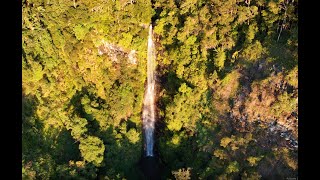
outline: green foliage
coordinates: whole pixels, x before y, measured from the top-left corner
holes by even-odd
[[[241,6],[243,7],[239,7],[240,13],[239,11],[238,21],[243,22],[247,19],[249,24],[249,20],[255,17],[258,13],[258,7],[256,6],[251,6],[247,7]]]
[[[215,63],[219,70],[223,69],[224,68],[224,64],[226,59],[226,55],[224,51],[222,49],[218,49],[220,50],[217,50],[217,54],[215,59]]]
[[[250,92],[254,90],[252,80],[257,84],[265,82],[254,78],[258,74],[266,74],[268,81],[276,81],[277,74],[283,74],[284,89],[274,87],[273,91],[261,90],[253,99],[260,95],[264,104],[270,103],[268,109],[274,116],[286,118],[297,112],[298,65],[298,27],[297,1],[229,0],[187,0],[181,1],[167,0],[145,1],[140,0],[124,1],[44,1],[22,1],[22,108],[22,179],[141,179],[137,165],[140,159],[143,147],[141,123],[141,114],[146,76],[147,41],[149,24],[153,25],[157,56],[157,118],[160,122],[156,130],[160,138],[156,141],[161,160],[168,166],[161,178],[192,179],[233,179],[240,175],[245,179],[269,178],[263,170],[265,167],[277,169],[282,177],[296,173],[297,167],[296,157],[287,148],[279,151],[272,149],[268,145],[262,148],[265,136],[254,127],[238,124],[239,116],[243,117],[251,112],[242,112],[237,116],[236,111],[244,106],[256,106],[247,103]],[[99,54],[99,49],[106,43],[114,45],[114,54]],[[130,64],[127,55],[132,50],[136,50],[137,64]],[[250,115],[246,121],[256,121]],[[284,163],[273,163],[282,158]]]
[[[127,137],[131,143],[135,144],[140,141],[140,133],[139,133],[134,129],[130,129],[126,134]]]
[[[223,138],[222,137],[220,144],[220,146],[224,147],[224,148],[228,146],[228,144],[233,140],[231,138],[227,137]]]
[[[79,148],[82,156],[86,162],[91,162],[96,166],[100,166],[100,165],[103,160],[104,150],[105,152],[105,147],[102,140],[97,137],[91,136],[89,136],[85,138],[80,140],[80,143]]]
[[[263,158],[261,157],[253,157],[251,156],[247,158],[247,162],[248,161],[250,166],[256,166],[258,162]]]
[[[214,156],[215,156],[221,160],[223,159],[227,159],[227,155],[222,149],[218,149],[214,151]]]
[[[298,101],[298,99],[294,97],[292,97],[292,94],[287,94],[289,93],[285,92],[279,96],[277,102],[273,104],[272,109],[273,113],[277,116],[279,116],[283,113],[290,113],[295,111],[297,107]]]
[[[264,48],[258,40],[257,39],[254,43],[250,44],[242,51],[241,56],[245,61],[253,62],[259,60],[266,52],[265,48]]]
[[[286,79],[290,85],[296,88],[298,88],[298,67],[296,66],[295,68],[290,71],[286,77]]]
[[[106,153],[112,152],[111,150],[104,152],[104,137],[108,135],[107,129],[112,127],[115,131],[123,119],[135,120],[135,126],[121,137],[131,142],[127,147],[132,150],[131,155],[140,153],[140,148],[131,148],[141,146],[141,132],[134,129],[141,126],[139,118],[144,90],[143,85],[146,77],[145,64],[148,29],[147,29],[154,11],[151,7],[151,3],[138,0],[130,2],[119,2],[111,1],[106,3],[97,0],[93,1],[74,1],[54,2],[26,1],[22,3],[23,18],[22,22],[23,72],[23,91],[24,95],[36,96],[38,102],[37,111],[33,112],[32,117],[27,118],[23,136],[25,140],[23,153],[25,159],[36,161],[36,154],[51,150],[56,161],[56,151],[63,152],[64,140],[60,139],[52,140],[58,148],[54,151],[46,146],[33,149],[31,147],[41,143],[46,129],[69,129],[68,141],[73,152],[78,157],[70,156],[57,164],[52,164],[54,170],[60,168],[59,172],[43,174],[40,173],[41,169],[26,166],[24,173],[33,175],[41,179],[49,177],[61,177],[80,178],[74,174],[91,169],[90,175],[82,177],[91,179],[96,177],[96,167],[106,166],[102,163]],[[126,62],[127,58],[118,56],[122,64],[113,64],[107,54],[98,55],[98,47],[104,42],[119,46],[127,53],[133,50],[137,51],[138,65],[132,65]],[[67,168],[65,164],[71,160],[75,161],[80,158],[80,150],[86,163],[83,168]],[[43,127],[37,127],[38,133],[32,133],[34,122],[43,122]],[[58,132],[52,132],[52,137],[59,137]],[[123,169],[118,167],[117,171]]]
[[[227,166],[226,173],[231,174],[229,173],[234,173],[239,172],[240,165],[239,164],[237,161],[234,161],[232,162]]]
[[[121,177],[134,177],[139,178],[137,177],[138,167],[135,165],[138,163],[141,156],[142,145],[141,138],[141,131],[136,131],[132,128],[127,131],[127,123],[123,122],[118,130],[119,131],[114,131],[110,128],[108,128],[109,133],[107,137],[104,137],[105,141],[109,144],[105,153],[104,157],[104,162],[106,165],[102,172],[111,179],[115,179]]]
[[[171,144],[178,145],[179,145],[181,140],[181,139],[177,134],[173,134],[175,135],[173,136],[171,142],[173,143]]]
[[[256,34],[258,31],[258,27],[256,22],[253,23],[248,26],[248,30],[246,35],[246,39],[248,43],[251,43],[253,39],[254,39]]]
[[[70,125],[67,125],[68,130],[70,127],[71,131],[71,135],[72,135],[74,139],[79,140],[80,140],[87,131],[86,125],[88,124],[86,119],[77,117],[74,117],[72,120]]]
[[[191,174],[190,170],[192,169],[188,168],[187,169],[181,168],[183,169],[180,169],[176,171],[172,171],[172,173],[174,176],[176,180],[186,180],[191,179]]]
[[[196,108],[198,102],[200,98],[198,93],[194,90],[193,90],[184,83],[180,86],[179,90],[179,94],[175,95],[174,100],[174,104],[171,105],[166,108],[166,112],[167,124],[168,129],[172,131],[178,131],[183,127],[193,131],[196,122],[199,117],[200,119],[199,109]]]
[[[73,29],[73,31],[75,35],[78,40],[83,40],[85,36],[89,31],[89,28],[81,24],[77,24]]]

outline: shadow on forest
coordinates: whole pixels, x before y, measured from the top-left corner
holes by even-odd
[[[125,177],[128,179],[148,179],[148,176],[153,175],[152,179],[157,175],[155,171],[152,172],[149,170],[146,171],[145,164],[151,165],[156,165],[156,159],[150,158],[147,160],[142,156],[143,152],[143,137],[140,137],[139,141],[135,143],[130,142],[130,140],[127,136],[128,131],[132,128],[139,132],[143,127],[137,127],[136,123],[132,122],[130,118],[126,120],[122,119],[120,122],[119,126],[115,127],[112,125],[108,125],[105,129],[101,129],[98,121],[91,115],[85,112],[84,105],[80,102],[84,96],[88,96],[91,102],[93,101],[97,101],[102,104],[104,104],[103,100],[96,98],[94,94],[89,93],[88,87],[84,87],[81,91],[77,91],[71,99],[69,104],[68,104],[67,108],[74,107],[73,114],[86,119],[88,123],[86,126],[89,134],[100,138],[104,143],[105,147],[104,158],[101,166],[98,171],[98,178],[106,178],[104,177],[113,178]],[[125,130],[121,128],[125,123]]]
[[[84,111],[84,106],[81,102],[81,99],[86,95],[89,97],[90,101],[97,101],[100,105],[100,103],[104,103],[104,100],[100,98],[96,98],[94,94],[89,93],[88,88],[89,87],[82,87],[81,91],[77,91],[72,97],[68,105],[67,104],[67,109],[69,109],[72,105],[74,108],[74,112],[73,110],[72,115],[76,115],[80,117],[80,118],[84,118],[86,119],[88,123],[86,127],[88,128],[88,133],[91,134],[95,134],[95,132],[99,130],[99,122],[94,119],[93,115],[86,113],[85,109]],[[98,109],[100,108],[102,107],[98,107]]]
[[[69,160],[80,160],[80,153],[78,147],[78,143],[69,143],[74,141],[69,131],[64,128],[59,130],[59,129],[51,127],[45,129],[43,122],[39,118],[36,114],[36,111],[38,103],[35,97],[30,95],[27,96],[23,95],[22,100],[22,151],[23,159],[26,163],[30,162],[35,162],[42,158],[49,158],[47,163],[49,163],[49,159],[54,160],[54,163],[58,165],[61,164],[65,164],[69,162]]]
[[[180,135],[179,142],[175,144],[171,142],[175,134],[166,130],[163,117],[160,117],[156,125],[157,132],[155,142],[156,149],[161,149],[154,158],[143,158],[143,139],[141,136],[139,142],[132,144],[129,139],[116,128],[110,126],[105,130],[100,130],[98,122],[90,115],[85,112],[81,103],[81,99],[84,95],[88,95],[91,100],[97,100],[94,96],[89,94],[85,87],[74,95],[70,101],[69,108],[72,104],[75,108],[73,112],[89,121],[87,126],[89,133],[102,139],[106,148],[104,155],[103,165],[99,169],[98,175],[104,176],[109,175],[115,177],[120,174],[130,179],[155,179],[162,176],[158,179],[173,178],[171,171],[175,171],[181,168],[194,167],[193,171],[202,170],[210,166],[216,166],[216,170],[207,177],[212,178],[222,173],[225,162],[217,158],[212,155],[212,147],[220,147],[220,141],[223,137],[230,136],[234,134],[241,136],[245,134],[234,130],[238,126],[235,122],[230,129],[226,124],[218,124],[219,128],[207,127],[203,125],[197,125],[195,136],[189,137],[182,133],[183,129],[175,135]],[[66,164],[70,160],[82,160],[77,143],[69,143],[74,141],[69,132],[64,128],[59,134],[55,128],[48,128],[47,132],[44,132],[44,125],[35,113],[38,104],[35,97],[31,96],[22,96],[22,120],[23,158],[26,163],[34,160],[46,154],[50,155],[56,164]],[[277,177],[281,174],[281,165],[276,166],[277,163],[281,164],[280,159],[274,164],[273,148],[278,147],[277,141],[270,141],[270,139],[277,139],[270,134],[266,136],[265,131],[255,127],[251,127],[255,137],[259,137],[258,142],[251,142],[244,152],[236,152],[230,151],[231,160],[239,162],[243,168],[240,170],[239,174],[245,171],[247,167],[244,160],[246,154],[251,154],[256,156],[261,155],[266,156],[262,164],[258,167],[266,177],[270,176]],[[177,77],[175,73],[170,72],[161,78],[160,82],[166,90],[170,96],[175,95],[182,83],[187,82]],[[252,81],[246,81],[245,76],[249,76],[253,80],[261,80],[269,76],[270,72],[265,73],[257,70],[261,61],[257,61],[242,72],[241,73],[240,84],[247,82],[249,86]],[[164,110],[168,100],[160,99],[158,105],[160,109]],[[126,125],[127,129],[134,128],[140,129],[134,123],[128,120]],[[207,100],[211,100],[209,91],[207,95]],[[113,131],[118,131],[117,136]],[[192,174],[195,179],[197,174]],[[225,122],[231,122],[227,118]],[[137,149],[141,149],[140,153]]]
[[[166,129],[163,118],[158,122],[160,126],[156,143],[162,151],[158,152],[161,163],[165,166],[165,170],[160,177],[173,178],[171,171],[175,171],[182,168],[192,167],[194,171],[201,170],[214,165],[216,169],[206,178],[213,178],[225,173],[226,161],[218,158],[213,155],[209,147],[221,148],[220,143],[221,139],[225,137],[230,137],[234,135],[238,137],[244,138],[246,134],[251,133],[256,140],[251,142],[245,147],[240,147],[240,151],[228,150],[229,162],[236,161],[241,165],[236,179],[242,179],[241,175],[246,172],[254,172],[252,168],[245,159],[250,156],[257,157],[262,156],[264,157],[258,165],[256,170],[265,178],[282,178],[289,174],[296,174],[295,171],[290,170],[282,158],[276,157],[274,148],[284,147],[283,145],[284,141],[280,140],[278,135],[267,132],[268,130],[259,126],[259,124],[252,124],[247,127],[245,131],[239,131],[238,128],[241,125],[229,118],[229,113],[221,114],[217,129],[208,127],[198,126],[195,131],[195,136],[189,137],[183,135],[183,130],[179,131],[174,134]],[[243,68],[239,68],[240,76],[239,81],[240,85],[236,91],[246,91],[250,92],[251,85],[253,81],[260,81],[269,77],[276,73],[280,72],[279,68],[273,66],[274,63],[268,63],[264,58],[251,63],[243,64]],[[179,79],[174,72],[170,72],[165,74],[161,82],[169,97],[161,98],[158,105],[160,109],[165,110],[165,104],[170,103],[170,98],[176,94],[183,80]],[[178,144],[172,144],[172,138],[176,135],[181,136]],[[226,76],[230,71],[226,70],[220,73],[220,78]],[[211,102],[210,100],[212,92],[207,92],[207,101]],[[192,174],[192,178],[198,178],[196,174]]]
[[[81,90],[76,92],[71,99],[69,105],[68,103],[67,109],[73,106],[73,114],[86,119],[88,124],[85,126],[88,130],[88,135],[99,137],[104,143],[105,147],[104,158],[101,166],[98,171],[98,178],[102,178],[107,177],[111,178],[122,177],[131,177],[128,179],[139,179],[142,175],[138,168],[138,163],[141,153],[136,149],[142,149],[140,141],[135,143],[136,144],[131,143],[126,134],[128,130],[132,128],[137,129],[136,124],[129,119],[127,120],[121,119],[119,127],[115,127],[109,124],[104,130],[100,127],[99,123],[92,114],[89,114],[85,111],[84,106],[81,102],[85,95],[88,97],[90,102],[95,101],[99,103],[97,109],[102,109],[101,104],[105,104],[105,100],[98,98],[93,94],[90,93],[88,87],[83,87]],[[122,123],[126,123],[126,130],[121,129]],[[106,116],[106,121],[108,120]]]

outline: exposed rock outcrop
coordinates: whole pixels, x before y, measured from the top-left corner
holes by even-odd
[[[130,50],[128,53],[128,50],[125,50],[121,47],[107,42],[103,41],[103,44],[98,47],[98,54],[101,55],[105,54],[108,55],[112,62],[119,63],[120,63],[120,59],[127,59],[127,62],[131,64],[137,64],[136,51],[137,50]]]
[[[248,123],[258,122],[263,124],[268,129],[268,133],[278,134],[287,141],[289,146],[296,149],[298,145],[297,139],[298,135],[298,116],[297,105],[298,99],[297,88],[293,87],[287,82],[285,73],[274,66],[269,65],[263,62],[258,63],[247,69],[241,71],[242,76],[240,79],[241,88],[238,89],[238,93],[233,100],[233,106],[231,109],[230,117],[244,126]],[[240,123],[245,122],[247,123]]]

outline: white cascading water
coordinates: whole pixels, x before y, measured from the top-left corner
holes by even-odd
[[[155,113],[155,81],[155,73],[154,75],[155,67],[155,48],[153,40],[153,36],[152,25],[150,25],[149,30],[148,42],[147,59],[147,87],[144,98],[143,111],[143,125],[145,136],[145,146],[146,156],[153,156],[154,136]]]

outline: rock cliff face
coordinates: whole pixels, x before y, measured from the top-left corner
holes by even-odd
[[[252,123],[256,122],[263,125],[268,128],[269,133],[277,134],[285,139],[292,148],[297,148],[298,128],[298,87],[288,81],[288,76],[293,75],[297,76],[297,72],[292,71],[291,74],[283,71],[274,66],[272,66],[263,61],[245,70],[242,70],[242,77],[240,81],[243,86],[240,89],[238,95],[235,97],[233,106],[231,109],[231,116],[235,121]],[[239,123],[244,126],[245,123]]]
[[[246,68],[237,69],[230,73],[219,83],[218,83],[214,93],[214,102],[216,109],[220,112],[222,116],[231,121],[235,129],[243,132],[255,127],[254,123],[267,130],[264,134],[269,134],[276,135],[277,139],[284,141],[283,145],[296,149],[298,146],[298,89],[297,82],[293,83],[290,79],[290,77],[297,78],[297,70],[295,69],[287,72],[264,60],[262,60],[251,66]],[[223,112],[229,112],[226,116]]]
[[[112,62],[119,63],[120,61],[120,59],[127,59],[127,62],[131,64],[137,64],[136,51],[137,50],[126,50],[121,47],[111,43],[103,41],[102,46],[101,44],[98,48],[98,54],[101,55],[105,54],[108,55]]]

